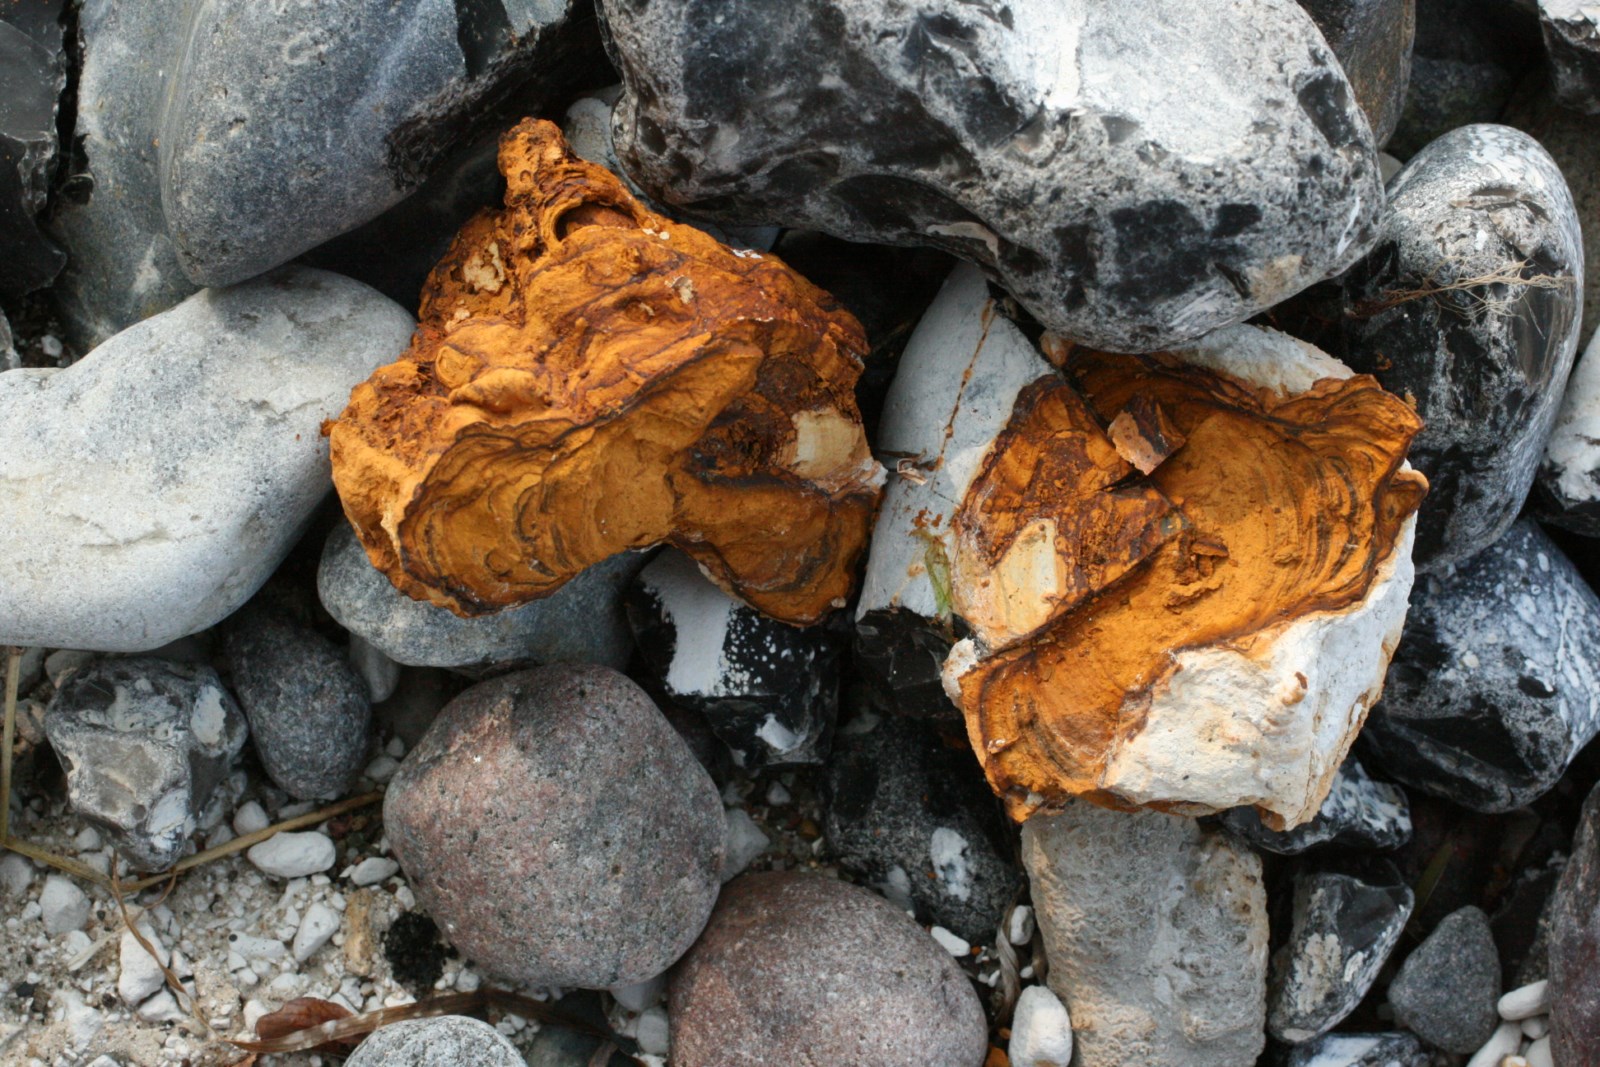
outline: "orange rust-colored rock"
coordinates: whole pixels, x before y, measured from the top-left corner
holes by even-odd
[[[527,119],[501,139],[500,166],[508,184],[503,211],[482,213],[466,224],[425,285],[418,328],[408,352],[354,391],[348,408],[329,429],[334,479],[346,512],[373,562],[403,591],[468,616],[546,596],[584,568],[620,551],[669,542],[685,550],[726,590],[776,618],[803,625],[844,604],[866,541],[883,474],[868,451],[853,393],[866,345],[862,328],[828,296],[767,253],[738,252],[646,209],[606,170],[573,157],[553,124]]]
[[[1143,738],[1153,688],[1179,686],[1184,651],[1219,649],[1262,660],[1294,621],[1359,609],[1393,554],[1409,551],[1410,519],[1426,490],[1426,479],[1402,464],[1420,422],[1410,408],[1367,376],[1324,378],[1290,394],[1164,356],[1122,356],[1069,347],[1059,353],[1063,378],[1042,378],[1019,396],[1011,422],[989,453],[955,520],[961,552],[986,552],[987,571],[974,560],[953,569],[992,577],[953,596],[976,636],[953,656],[945,677],[965,711],[970,738],[992,784],[1017,819],[1077,794],[1110,806],[1203,811],[1209,804],[1188,802],[1183,743],[1192,742],[1195,778],[1267,778],[1272,768],[1250,768],[1239,737],[1187,737],[1167,720],[1154,740]],[[1208,687],[1169,701],[1179,714],[1217,722],[1219,734],[1275,731],[1295,715],[1298,693],[1286,694],[1279,708],[1216,708],[1216,695],[1251,690]],[[1374,694],[1365,695],[1348,723],[1317,740],[1313,722],[1294,743],[1298,757],[1322,743],[1335,769]],[[1319,806],[1327,784],[1312,782],[1297,802],[1262,809],[1269,822],[1293,825]],[[1045,597],[1030,604],[1013,575],[1038,575]],[[1176,748],[1177,757],[1126,756],[1135,744]],[[1148,758],[1162,764],[1156,771],[1123,766]],[[1038,398],[1049,398],[1059,413],[1044,418]],[[1270,802],[1263,796],[1238,795],[1231,803]]]

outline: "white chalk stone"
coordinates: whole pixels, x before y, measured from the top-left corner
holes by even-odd
[[[1541,980],[1510,991],[1502,995],[1497,1004],[1498,1011],[1502,1018],[1511,1021],[1517,1021],[1548,1013],[1550,1006],[1550,997],[1548,980]]]
[[[297,961],[305,962],[328,942],[341,925],[341,917],[333,909],[320,902],[314,902],[306,909],[292,943],[292,954]]]
[[[140,931],[155,951],[154,956],[142,946],[131,930],[124,930],[120,938],[119,957],[118,994],[129,1007],[136,1007],[165,986],[165,976],[162,968],[170,958],[167,950],[149,927],[141,924]]]
[[[266,874],[286,879],[306,876],[328,870],[335,862],[335,848],[332,841],[325,835],[317,832],[281,832],[251,847],[246,854],[251,863]]]
[[[364,859],[350,868],[347,873],[350,881],[357,886],[369,886],[382,882],[398,872],[399,864],[395,860],[378,856],[372,856]]]
[[[754,859],[764,853],[770,847],[771,841],[743,808],[733,807],[725,810],[727,828],[725,856],[720,879],[725,883],[744,871]]]
[[[51,875],[46,878],[39,901],[40,917],[47,933],[55,936],[82,929],[88,920],[90,912],[90,902],[81,889],[69,878],[59,875]]]
[[[1057,996],[1045,986],[1030,986],[1022,990],[1015,1007],[1008,1050],[1011,1067],[1069,1067],[1073,1046],[1072,1026],[1068,1011]]]

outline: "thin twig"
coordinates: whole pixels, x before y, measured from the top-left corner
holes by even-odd
[[[104,888],[109,888],[110,884],[106,876],[97,870],[73,859],[59,855],[25,841],[15,838],[8,838],[3,843],[3,847],[23,855],[35,861]]]
[[[137,919],[130,915],[125,902],[124,892],[113,861],[110,889],[125,928],[132,934],[136,941],[157,965],[164,977],[166,985],[207,1037],[214,1039],[216,1035],[205,1018],[201,1015],[197,998],[184,989],[181,979],[160,956],[154,946],[139,929]],[[144,910],[147,915],[165,901],[176,885],[177,875],[174,871],[159,899]]]
[[[12,775],[12,752],[14,741],[14,727],[20,677],[21,648],[13,646],[8,649],[5,683],[3,738],[0,749],[0,844],[9,839],[9,827]]]

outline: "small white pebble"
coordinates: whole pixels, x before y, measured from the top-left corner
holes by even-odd
[[[610,991],[617,1004],[629,1012],[640,1013],[655,1005],[660,1001],[665,989],[665,974],[636,983],[612,987]]]
[[[639,1015],[635,1029],[635,1037],[641,1052],[652,1055],[666,1056],[669,1046],[669,1026],[667,1012],[658,1006],[648,1009]]]
[[[252,998],[246,1002],[243,1011],[243,1022],[246,1032],[255,1033],[256,1024],[261,1017],[270,1013],[271,1009],[260,1000]]]
[[[251,800],[240,806],[233,815],[232,826],[236,833],[244,835],[262,830],[270,825],[270,820],[265,810],[258,801]]]
[[[725,810],[726,825],[725,834],[726,845],[724,861],[720,879],[725,883],[744,871],[753,860],[765,852],[770,846],[770,840],[743,808],[733,807]]]
[[[1514,1022],[1503,1022],[1488,1040],[1468,1062],[1467,1067],[1496,1067],[1504,1057],[1517,1053],[1521,1045],[1521,1027]]]
[[[1026,905],[1020,905],[1012,909],[1008,920],[1006,937],[1011,944],[1020,946],[1028,944],[1033,936],[1035,925],[1033,909]]]
[[[1529,1067],[1554,1067],[1554,1063],[1551,1050],[1551,1038],[1547,1035],[1534,1041],[1524,1053],[1524,1057]]]
[[[1541,1015],[1522,1020],[1521,1027],[1524,1035],[1531,1040],[1536,1040],[1545,1036],[1549,1031],[1548,1016]]]
[[[170,990],[164,990],[151,997],[139,1006],[136,1013],[141,1020],[150,1023],[174,1022],[187,1017]]]
[[[33,866],[27,858],[17,853],[7,852],[0,856],[0,888],[8,897],[21,897],[31,885],[33,878]]]
[[[364,859],[346,870],[345,875],[355,886],[363,887],[380,883],[398,872],[400,866],[395,860],[374,856]]]
[[[397,759],[402,758],[406,752],[406,746],[404,741],[400,737],[396,736],[390,739],[385,746],[385,750],[388,755]]]
[[[246,854],[250,862],[266,874],[287,879],[301,877],[326,870],[333,866],[336,857],[334,844],[326,835],[316,832],[280,832],[250,848]]]
[[[364,773],[367,778],[376,783],[385,783],[392,779],[399,766],[398,761],[386,754],[375,758],[366,766]]]
[[[90,901],[72,880],[59,875],[51,875],[46,879],[39,901],[40,915],[47,933],[56,936],[80,929],[87,923],[90,912]]]
[[[1073,1047],[1073,1032],[1068,1010],[1054,993],[1046,987],[1035,985],[1023,989],[1015,1007],[1008,1052],[1012,1067],[1061,1067],[1071,1062]]]
[[[789,804],[793,797],[780,781],[773,781],[769,786],[766,793],[766,800],[769,805],[778,806]]]
[[[933,926],[929,931],[930,935],[954,957],[964,957],[970,954],[971,946],[967,941],[941,926]]]
[[[475,970],[464,969],[455,977],[454,986],[458,992],[469,993],[476,991],[480,987],[482,979]]]
[[[161,966],[167,963],[169,957],[165,948],[148,927],[141,927],[141,932],[155,951],[154,957],[144,948],[131,930],[124,930],[120,938],[119,959],[118,994],[127,1005],[135,1007],[165,986],[165,976]]]
[[[100,848],[103,842],[100,833],[93,827],[85,827],[76,834],[73,840],[73,846],[75,851],[80,853],[94,851]]]
[[[340,915],[319,901],[308,907],[294,936],[292,950],[295,960],[302,962],[307,960],[328,942],[341,925]]]
[[[1505,993],[1498,1002],[1498,1010],[1502,1018],[1508,1020],[1519,1020],[1547,1013],[1549,1009],[1549,996],[1548,981],[1542,980]]]

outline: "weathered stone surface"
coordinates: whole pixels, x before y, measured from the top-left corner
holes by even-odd
[[[1550,945],[1550,1015],[1552,1060],[1559,1065],[1591,1065],[1600,1062],[1600,785],[1586,799],[1569,861],[1552,902]]]
[[[858,616],[903,641],[905,612],[924,619],[927,638],[971,632],[953,645],[944,667],[947,692],[963,708],[973,748],[1015,819],[1076,794],[1119,805],[1152,805],[1199,815],[1251,803],[1278,827],[1314,817],[1360,723],[1381,690],[1384,665],[1398,637],[1410,581],[1410,517],[1425,483],[1402,459],[1416,418],[1404,404],[1320,351],[1282,334],[1248,325],[1221,330],[1174,354],[1116,357],[1044,337],[1058,372],[1003,314],[975,267],[956,270],[912,336],[884,409],[877,447],[898,460],[874,534]]]
[[[1377,144],[1381,147],[1394,132],[1406,100],[1416,26],[1416,0],[1298,0],[1316,22],[1350,80],[1354,95],[1367,117]]]
[[[1293,1047],[1282,1060],[1283,1067],[1428,1067],[1433,1061],[1430,1053],[1416,1036],[1408,1033],[1333,1033]]]
[[[979,1001],[968,979],[948,954],[900,911],[867,890],[806,871],[744,875],[727,885],[703,935],[670,978],[669,996],[673,1067],[709,1067],[724,1064],[828,1064],[869,1063],[886,1067],[977,1067],[984,1060],[987,1028]]]
[[[1539,471],[1540,514],[1556,524],[1591,537],[1600,536],[1600,334],[1596,334],[1570,378]]]
[[[1477,125],[1452,131],[1423,149],[1391,182],[1380,240],[1370,255],[1346,277],[1345,360],[1358,371],[1375,374],[1387,389],[1413,399],[1425,425],[1411,451],[1411,460],[1430,480],[1430,492],[1419,513],[1416,558],[1422,570],[1464,560],[1498,539],[1518,514],[1538,467],[1576,351],[1584,277],[1580,228],[1572,199],[1555,161],[1532,138],[1507,126]]]
[[[883,718],[869,732],[840,734],[828,767],[828,802],[824,833],[831,853],[845,869],[871,883],[898,905],[913,907],[921,921],[944,926],[970,942],[989,944],[1022,880],[1014,861],[1014,837],[967,746],[952,749],[921,721]]]
[[[1283,855],[1294,855],[1324,845],[1383,850],[1398,848],[1410,838],[1412,828],[1408,801],[1402,789],[1390,783],[1374,781],[1352,755],[1344,761],[1321,808],[1312,820],[1289,831],[1268,829],[1253,808],[1236,808],[1225,813],[1222,820],[1227,829],[1259,848]]]
[[[0,250],[0,296],[15,298],[48,284],[62,268],[66,256],[41,233],[35,220],[45,207],[57,151],[57,103],[66,83],[66,62],[58,19],[64,4],[59,0],[36,0],[32,5],[9,5],[0,12],[0,108]]]
[[[402,763],[385,797],[385,824],[392,848],[419,900],[461,952],[501,981],[598,988],[641,981],[665,971],[698,936],[717,897],[726,823],[715,785],[639,686],[606,667],[561,665],[511,674],[474,686],[452,701]]]
[[[623,553],[592,566],[548,598],[498,612],[465,618],[425,601],[416,600],[395,588],[372,564],[348,524],[341,523],[328,535],[318,571],[318,592],[324,606],[337,622],[399,663],[414,666],[472,668],[507,662],[588,662],[620,669],[626,666],[634,648],[621,602],[624,588],[650,558],[643,553]]]
[[[1446,916],[1404,962],[1386,992],[1397,1022],[1437,1048],[1463,1055],[1472,1054],[1490,1038],[1500,1021],[1496,1006],[1501,994],[1500,962],[1486,914],[1478,908],[1468,906]]]
[[[1148,351],[1177,344],[1248,316],[1347,266],[1369,242],[1381,196],[1372,137],[1343,72],[1309,16],[1288,0],[1270,0],[1203,8],[1173,0],[1032,0],[995,11],[951,0],[925,5],[912,16],[881,0],[805,0],[776,13],[755,4],[732,7],[693,0],[640,5],[613,0],[600,5],[626,89],[613,118],[618,158],[636,181],[666,205],[717,220],[774,223],[821,230],[857,241],[928,244],[981,263],[1043,323],[1076,340],[1117,351]]]
[[[1541,27],[1549,61],[1551,88],[1556,99],[1563,105],[1588,114],[1600,114],[1600,8],[1583,0],[1538,0]]]
[[[245,717],[212,668],[145,658],[102,659],[66,675],[46,711],[44,729],[67,775],[69,801],[77,813],[111,832],[113,845],[125,862],[141,870],[163,870],[184,855],[200,813],[215,786],[227,775],[247,738]]]
[[[1480,811],[1507,811],[1531,802],[1553,786],[1577,752],[1600,731],[1600,601],[1564,554],[1535,524],[1523,519],[1499,542],[1467,562],[1425,578],[1414,591],[1410,616],[1381,701],[1374,710],[1363,733],[1364,753],[1399,781]]]
[[[526,1067],[521,1053],[491,1025],[473,1018],[449,1015],[388,1024],[371,1033],[345,1062],[348,1067]]]
[[[366,683],[339,648],[328,639],[269,607],[253,602],[228,621],[225,648],[232,670],[232,681],[250,724],[251,739],[265,770],[276,785],[297,799],[332,799],[345,792],[365,764],[370,737],[371,703]]]
[[[326,447],[318,432],[320,421],[337,413],[355,382],[404,347],[412,321],[402,309],[364,285],[319,271],[290,268],[245,285],[198,294],[178,307],[129,329],[65,370],[0,374],[0,483],[6,486],[8,535],[0,544],[0,643],[117,651],[150,650],[220,621],[244,602],[281,561],[330,487]]]
[[[1295,877],[1292,928],[1284,945],[1273,954],[1268,1002],[1267,1027],[1274,1037],[1295,1045],[1323,1035],[1353,1011],[1375,980],[1402,933],[1413,906],[1413,895],[1391,863],[1379,862],[1360,872],[1308,870]]]
[[[641,571],[625,597],[627,616],[652,681],[669,701],[699,712],[741,767],[755,767],[821,763],[826,758],[837,712],[841,640],[828,626],[794,627],[770,618],[725,593],[710,581],[688,556],[669,548]]]
[[[1068,1007],[1075,1027],[1078,1067],[1122,1067],[1129,1064],[1230,1067],[1253,1062],[1263,1048],[1268,937],[1266,903],[1259,859],[1221,834],[1204,831],[1191,819],[1152,812],[1125,814],[1074,801],[1058,815],[1036,815],[1023,825],[1022,842],[1034,905],[1050,963],[1048,984]]]

